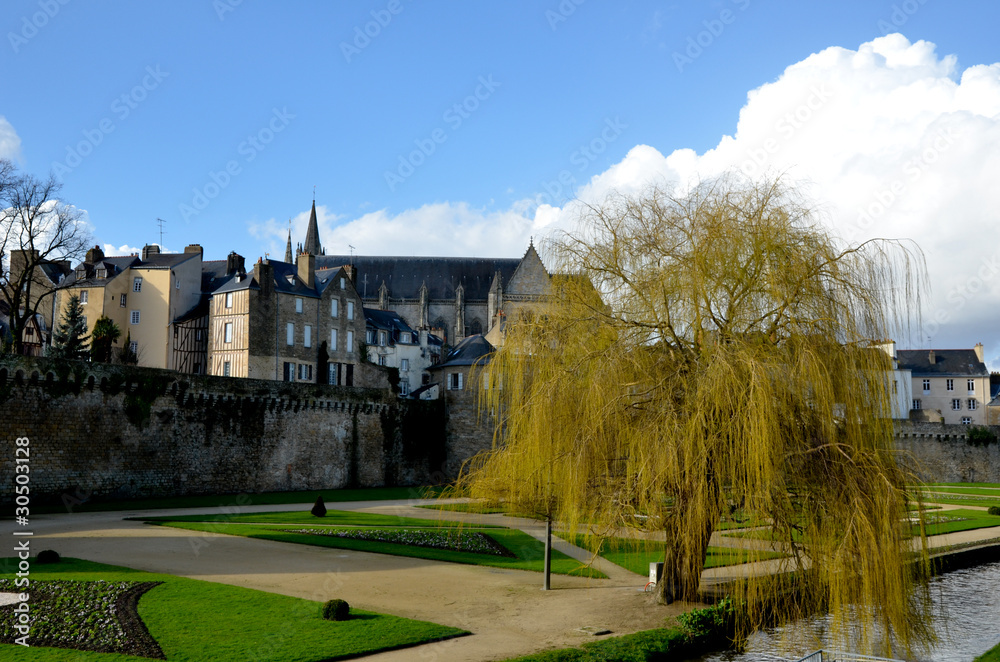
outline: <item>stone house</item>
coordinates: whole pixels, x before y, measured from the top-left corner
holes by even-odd
[[[10,271],[13,281],[19,280],[29,264],[34,265],[32,275],[24,282],[28,290],[23,292],[28,298],[28,308],[34,308],[37,304],[36,313],[42,316],[42,322],[31,325],[50,330],[54,327],[54,305],[55,297],[53,293],[56,288],[71,271],[71,264],[69,260],[49,260],[39,259],[39,253],[36,249],[32,254],[25,250],[10,250]],[[39,341],[43,344],[47,343],[49,337],[45,336]],[[39,340],[31,340],[30,344],[37,345]],[[24,342],[29,343],[28,337]],[[25,309],[22,302],[21,309]]]
[[[984,362],[983,345],[978,343],[974,349],[926,350],[897,350],[899,369],[911,371],[912,379],[911,418],[951,424],[967,424],[983,425],[987,423],[987,406],[990,402],[990,374]]]
[[[294,264],[273,260],[259,260],[250,274],[238,269],[210,294],[208,356],[209,374],[250,378],[355,386],[355,368],[361,361],[359,349],[364,336],[365,324],[361,300],[354,288],[349,269],[343,267],[315,269],[315,255],[300,252]]]
[[[428,368],[440,362],[443,340],[425,329],[417,331],[413,329],[398,315],[393,311],[385,311],[365,308],[366,332],[365,338],[368,360],[378,365],[398,369],[400,395],[407,396],[414,390],[431,382]]]

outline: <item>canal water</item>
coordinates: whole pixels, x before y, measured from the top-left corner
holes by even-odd
[[[947,573],[931,579],[931,595],[933,602],[933,621],[940,640],[928,650],[913,658],[918,662],[970,662],[1000,642],[1000,561]],[[819,648],[838,650],[826,637],[829,621],[824,616],[796,622],[792,625],[759,632],[751,636],[744,653],[724,652],[703,657],[700,662],[776,662],[799,659]]]

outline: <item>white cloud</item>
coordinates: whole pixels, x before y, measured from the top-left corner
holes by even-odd
[[[125,256],[141,254],[141,248],[124,245],[116,247],[112,244],[106,243],[103,246],[103,252],[107,257],[120,256]],[[163,252],[172,252],[166,250]]]
[[[1000,218],[1000,64],[976,65],[959,72],[955,56],[938,56],[934,44],[893,34],[861,45],[856,51],[834,46],[790,66],[775,80],[749,92],[732,135],[723,135],[716,146],[702,155],[684,148],[665,154],[648,145],[637,145],[620,161],[576,190],[579,201],[601,201],[609,191],[637,192],[652,184],[686,184],[736,168],[751,176],[782,173],[792,181],[803,183],[830,223],[848,241],[882,237],[913,238],[926,254],[933,292],[925,308],[923,333],[905,342],[911,346],[970,347],[980,340],[987,344],[987,355],[1000,357],[1000,329],[993,311],[1000,310]],[[322,236],[328,253],[343,253],[351,243],[358,254],[518,256],[523,253],[530,236],[573,226],[580,202],[554,207],[538,200],[520,200],[504,211],[479,210],[461,202],[431,204],[394,215],[382,209],[350,220],[318,208]],[[272,255],[284,253],[285,224],[273,220],[250,228],[258,237],[271,240]],[[305,211],[293,220],[293,238],[301,242],[308,216]]]
[[[21,141],[14,128],[4,116],[0,116],[0,158],[6,158],[21,161]]]

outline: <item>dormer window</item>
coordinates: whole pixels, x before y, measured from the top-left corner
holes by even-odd
[[[107,272],[106,268],[98,268],[96,271],[96,277],[99,279],[106,279],[107,277]]]

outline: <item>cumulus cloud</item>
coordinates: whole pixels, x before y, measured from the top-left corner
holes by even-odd
[[[103,252],[107,257],[137,255],[141,253],[141,248],[129,246],[127,244],[117,247],[112,244],[106,243],[103,246]],[[173,252],[168,250],[164,249],[164,252]]]
[[[381,209],[350,220],[318,210],[322,235],[328,252],[346,252],[348,243],[360,254],[521,255],[531,235],[572,228],[582,202],[599,202],[612,190],[634,194],[653,184],[679,187],[735,169],[751,177],[779,174],[804,186],[830,225],[847,241],[857,242],[874,237],[910,238],[925,251],[933,291],[925,306],[923,326],[913,338],[900,340],[910,346],[969,347],[982,340],[992,364],[1000,364],[1000,332],[993,313],[1000,308],[1000,242],[995,241],[1000,189],[1000,63],[975,65],[960,71],[955,56],[937,54],[935,44],[891,34],[861,45],[855,50],[833,46],[791,65],[775,80],[750,91],[731,135],[722,135],[715,147],[702,154],[682,147],[667,154],[648,145],[637,145],[619,162],[577,188],[576,201],[560,206],[541,203],[543,199],[523,200],[502,211],[478,209],[461,202],[432,204],[393,215]],[[270,220],[251,229],[283,255],[286,224]],[[305,211],[293,220],[293,236],[301,242],[309,214]]]
[[[21,160],[21,141],[14,128],[4,116],[0,116],[0,158],[4,158],[16,160]]]

